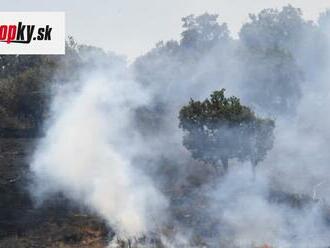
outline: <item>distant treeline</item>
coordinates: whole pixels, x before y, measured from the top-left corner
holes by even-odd
[[[250,20],[242,26],[237,39],[232,38],[226,24],[219,21],[217,15],[205,14],[198,16],[191,15],[183,18],[181,39],[177,41],[160,42],[150,51],[144,55],[139,57],[128,68],[136,80],[146,87],[152,88],[155,92],[153,101],[154,105],[150,106],[149,113],[156,113],[167,108],[171,104],[169,98],[173,89],[194,98],[198,95],[196,85],[210,84],[208,89],[217,90],[228,87],[234,81],[239,93],[239,97],[254,108],[272,116],[294,113],[296,104],[299,100],[304,83],[320,76],[315,68],[322,70],[327,66],[326,60],[328,52],[327,38],[330,25],[330,11],[321,14],[319,20],[315,22],[304,20],[300,10],[289,5],[280,10],[272,9],[266,9],[255,15],[250,15]],[[39,129],[47,115],[53,87],[57,84],[78,80],[82,69],[97,66],[107,66],[119,63],[125,64],[125,58],[106,52],[99,48],[85,45],[79,45],[70,37],[66,46],[66,55],[61,56],[47,55],[26,56],[0,55],[0,126],[1,130],[18,129]],[[207,90],[205,97],[210,94],[211,90]],[[187,101],[182,97],[182,104]],[[156,123],[160,119],[155,117]],[[193,85],[196,90],[191,90]],[[143,114],[149,118],[148,114]]]

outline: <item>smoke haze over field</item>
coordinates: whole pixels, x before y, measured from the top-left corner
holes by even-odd
[[[185,19],[181,40],[160,43],[153,49],[126,68],[103,68],[99,70],[84,72],[81,80],[58,89],[54,97],[45,136],[38,145],[30,168],[34,175],[33,194],[41,200],[53,193],[62,192],[69,198],[89,208],[106,220],[119,236],[132,237],[157,233],[170,246],[179,247],[205,244],[211,247],[248,247],[268,244],[277,247],[327,247],[330,243],[330,202],[329,161],[330,119],[328,112],[330,107],[329,68],[330,56],[328,31],[330,20],[330,13],[324,13],[318,24],[304,20],[299,10],[289,6],[279,10],[266,10],[251,18],[242,28],[238,40],[231,37],[225,24],[217,23],[215,15],[190,16]],[[190,98],[204,100],[212,91],[226,88],[226,94],[240,97],[243,104],[251,107],[258,116],[274,118],[276,122],[274,147],[268,153],[266,159],[259,163],[254,181],[250,161],[229,160],[229,173],[217,176],[205,161],[194,160],[182,142],[183,133],[179,126],[178,114],[182,106],[188,103]],[[163,234],[165,228],[172,229],[175,234]]]
[[[114,81],[110,75],[97,75],[88,76],[78,87],[74,87],[65,93],[60,90],[54,101],[52,112],[54,121],[50,123],[46,136],[41,142],[32,165],[32,170],[37,176],[37,182],[35,194],[39,197],[61,190],[68,197],[85,204],[111,224],[118,234],[124,236],[138,236],[149,231],[150,226],[155,226],[150,222],[152,217],[163,215],[162,210],[166,208],[166,201],[160,192],[155,189],[150,181],[139,170],[135,163],[133,167],[134,154],[141,143],[140,138],[134,130],[129,131],[131,108],[146,104],[148,100],[146,95],[135,83],[123,80],[119,81],[122,88],[118,87],[118,79]],[[131,93],[129,98],[123,91],[124,87],[129,87]]]

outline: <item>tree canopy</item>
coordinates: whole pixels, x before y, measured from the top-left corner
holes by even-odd
[[[106,66],[124,63],[122,58],[110,53],[105,53],[102,49],[90,46],[82,45],[78,45],[71,36],[66,43],[66,55],[0,55],[0,128],[7,129],[38,129],[47,115],[50,100],[52,92],[52,87],[56,84],[62,84],[79,79],[79,71],[85,68],[91,69],[98,66]]]
[[[180,126],[185,132],[183,143],[185,147],[189,150],[194,158],[217,165],[221,163],[226,171],[228,167],[228,160],[235,158],[241,161],[251,161],[254,166],[266,157],[267,151],[271,149],[273,145],[273,130],[275,126],[274,121],[269,119],[258,118],[251,109],[241,104],[239,98],[233,96],[226,99],[224,94],[225,90],[214,91],[210,96],[210,98],[203,101],[194,101],[192,98],[188,105],[182,107],[179,114]]]

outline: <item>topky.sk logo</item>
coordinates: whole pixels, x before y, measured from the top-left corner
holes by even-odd
[[[65,54],[65,17],[64,12],[0,12],[0,54]]]

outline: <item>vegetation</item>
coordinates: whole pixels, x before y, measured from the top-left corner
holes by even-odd
[[[228,159],[236,158],[241,161],[250,160],[254,166],[266,157],[267,151],[271,149],[273,144],[273,138],[274,121],[269,119],[262,119],[257,117],[248,107],[241,105],[239,98],[233,96],[228,98],[224,96],[224,89],[213,92],[209,98],[202,102],[191,100],[188,105],[183,107],[180,111],[179,120],[180,118],[180,126],[186,133],[183,140],[184,145],[191,153],[194,158],[209,162],[217,166],[220,160],[225,170],[228,170]]]
[[[154,48],[125,68],[136,81],[145,88],[151,97],[148,105],[135,109],[134,129],[150,146],[150,154],[157,150],[157,158],[136,157],[137,161],[146,164],[144,168],[165,194],[169,195],[171,213],[182,226],[186,225],[193,236],[217,235],[217,220],[203,209],[209,208],[203,188],[214,173],[214,167],[227,171],[230,160],[249,161],[255,167],[264,160],[273,146],[274,138],[275,118],[294,117],[303,89],[310,90],[316,86],[306,82],[318,82],[328,78],[321,74],[328,71],[329,65],[326,60],[329,54],[329,46],[326,41],[329,37],[330,11],[323,13],[318,23],[304,20],[300,10],[289,5],[279,10],[266,9],[255,15],[250,15],[249,21],[242,26],[237,39],[232,38],[226,24],[215,15],[206,13],[199,16],[192,15],[182,18],[182,31],[180,40],[161,41]],[[95,47],[78,44],[70,37],[66,46],[66,54],[62,56],[38,56],[0,55],[0,159],[1,163],[0,194],[2,201],[0,212],[5,216],[0,222],[1,247],[20,247],[16,239],[25,244],[32,234],[33,243],[51,242],[54,247],[60,244],[66,247],[87,247],[89,241],[96,241],[96,247],[102,247],[105,241],[107,229],[102,222],[80,212],[64,209],[65,216],[57,215],[57,206],[53,208],[52,220],[48,220],[49,211],[39,218],[38,209],[31,213],[32,203],[25,189],[30,175],[26,162],[35,141],[18,139],[26,132],[39,133],[44,121],[49,114],[48,110],[54,87],[73,81],[79,82],[81,71],[91,71],[96,68],[106,68],[127,63],[123,58]],[[273,188],[268,197],[275,202],[302,206],[306,203],[301,196],[294,196]],[[183,154],[173,137],[178,138],[177,115],[179,113],[179,127],[184,131],[183,144],[191,155]],[[234,90],[238,97],[226,97],[224,88]],[[66,228],[73,223],[72,217],[78,217],[74,229]],[[91,231],[80,230],[82,225],[91,227]],[[197,100],[211,93],[210,97],[202,101]],[[65,205],[66,201],[61,199],[59,205]],[[271,118],[261,118],[257,113]],[[30,232],[26,231],[31,227],[36,227]],[[24,221],[24,231],[20,227]],[[216,179],[222,182],[222,177]],[[58,226],[63,227],[59,232]]]
[[[40,129],[41,125],[47,114],[53,87],[58,84],[64,84],[67,82],[79,79],[79,71],[87,67],[108,66],[112,63],[117,63],[123,59],[115,55],[105,53],[102,49],[85,45],[79,45],[70,37],[66,45],[66,55],[0,55],[0,128],[5,129],[18,129],[29,130]],[[97,63],[95,62],[97,57]]]

